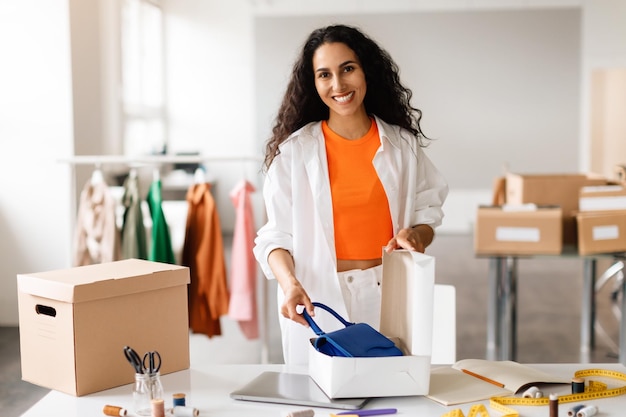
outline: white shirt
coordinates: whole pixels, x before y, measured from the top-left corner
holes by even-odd
[[[267,261],[268,254],[275,249],[281,248],[290,252],[294,259],[296,276],[311,299],[326,304],[346,318],[347,314],[337,276],[337,263],[334,242],[333,212],[325,144],[320,122],[313,122],[296,131],[280,145],[280,154],[275,157],[266,175],[263,191],[268,221],[258,232],[255,242],[254,254],[267,278],[276,279]],[[443,216],[442,206],[448,193],[447,182],[427,157],[411,133],[396,126],[389,125],[376,117],[381,145],[372,161],[386,193],[395,235],[400,229],[426,223],[434,229],[441,224]],[[309,338],[316,337],[312,330],[279,315],[282,334],[283,352],[286,364],[303,364],[307,363]],[[320,310],[314,319],[321,329],[328,332],[342,327],[336,319]],[[278,307],[282,306],[283,294],[279,286],[278,291]]]

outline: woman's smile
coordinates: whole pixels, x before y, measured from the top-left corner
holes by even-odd
[[[335,100],[341,103],[346,103],[350,101],[354,96],[354,92],[351,92],[345,95],[332,97],[335,99]]]

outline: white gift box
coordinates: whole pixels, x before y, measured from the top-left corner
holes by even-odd
[[[429,390],[431,357],[432,351],[434,278],[435,259],[425,254],[403,250],[396,250],[389,254],[383,252],[383,272],[381,318],[380,332],[395,341],[399,340],[398,345],[405,352],[405,356],[364,358],[331,357],[316,351],[313,346],[309,346],[309,374],[325,393],[332,398],[405,396],[426,395]]]

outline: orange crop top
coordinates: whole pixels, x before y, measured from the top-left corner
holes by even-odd
[[[375,154],[380,146],[379,132],[376,123],[372,120],[370,130],[362,138],[351,140],[343,138],[330,129],[326,121],[321,122],[325,140],[332,200],[336,255],[338,259],[355,260],[374,259],[382,257],[382,249],[393,236],[392,223],[386,194],[372,162]]]

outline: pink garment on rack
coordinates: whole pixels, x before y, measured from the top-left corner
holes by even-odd
[[[236,209],[236,214],[231,259],[231,265],[229,317],[238,321],[240,328],[247,339],[255,339],[259,337],[259,330],[257,308],[256,284],[257,276],[257,264],[253,254],[254,239],[256,234],[256,229],[254,223],[254,215],[250,195],[255,189],[249,182],[242,180],[231,190],[230,195],[231,200]]]

